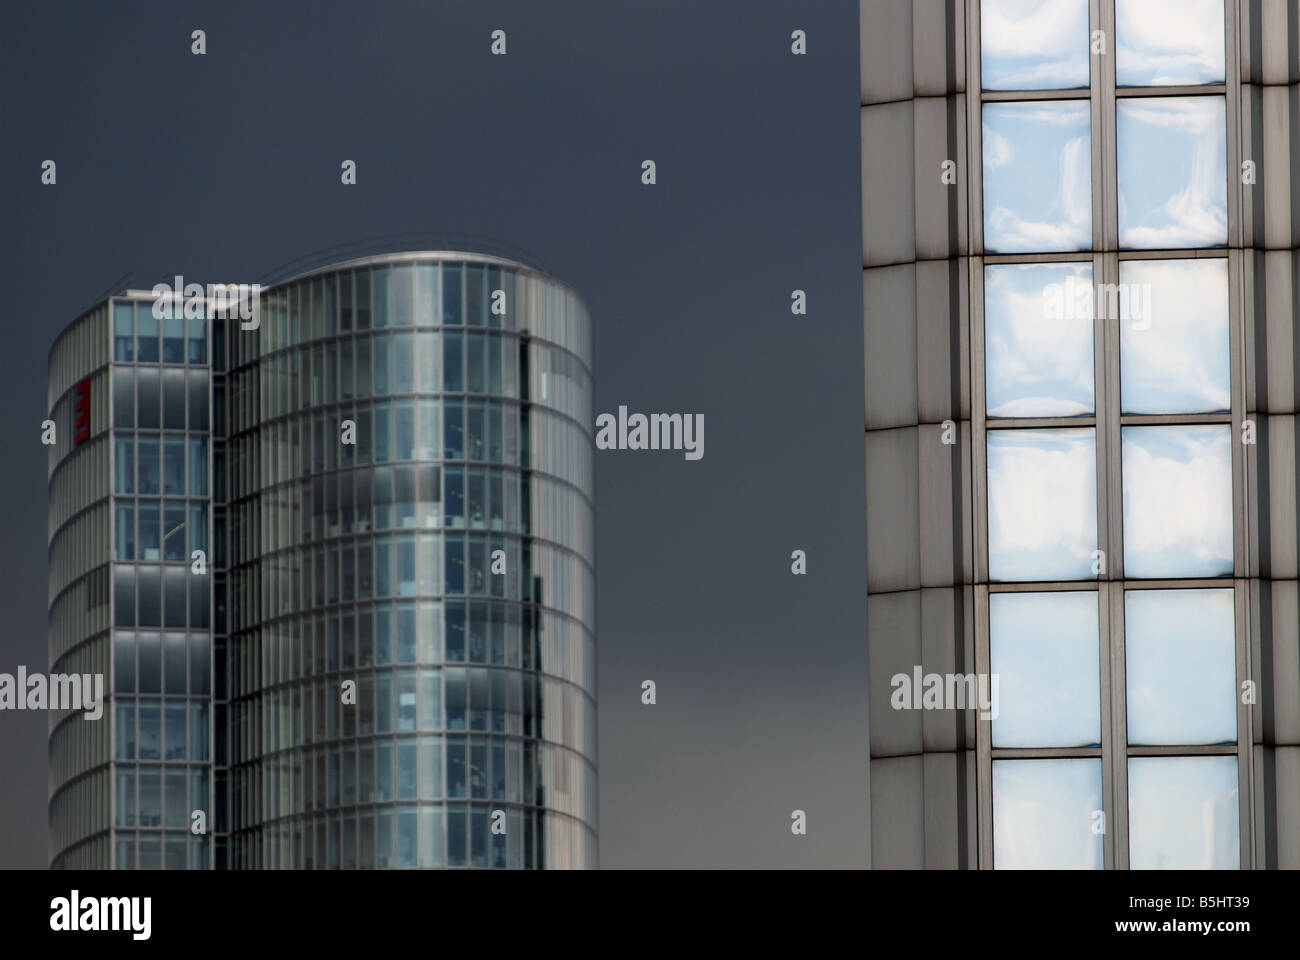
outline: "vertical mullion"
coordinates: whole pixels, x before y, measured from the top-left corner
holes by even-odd
[[[1232,426],[1232,452],[1234,537],[1236,684],[1237,733],[1240,869],[1255,867],[1254,779],[1253,774],[1253,709],[1241,702],[1241,683],[1253,676],[1249,611],[1251,542],[1254,538],[1250,515],[1249,459],[1240,437],[1247,412],[1246,380],[1247,347],[1244,284],[1245,259],[1244,202],[1240,173],[1244,149],[1242,139],[1240,19],[1240,0],[1225,0],[1225,103],[1228,224],[1229,311]]]
[[[968,209],[967,227],[969,259],[967,263],[969,346],[972,555],[975,671],[978,676],[987,674],[990,668],[987,533],[987,503],[983,275],[983,235],[982,130],[981,21],[979,0],[965,0]],[[993,812],[991,754],[991,720],[980,712],[975,713],[976,767],[977,869],[993,869]]]

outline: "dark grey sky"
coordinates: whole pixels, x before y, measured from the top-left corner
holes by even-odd
[[[4,535],[0,558],[0,672],[46,664],[46,462],[37,427],[44,415],[46,356],[54,335],[125,272],[245,281],[325,247],[406,231],[466,232],[522,246],[584,295],[595,324],[596,409],[704,413],[705,459],[689,463],[678,453],[602,451],[597,455],[600,855],[602,867],[865,866],[868,861],[863,427],[857,2],[719,0],[463,2],[81,4],[27,1],[6,5],[0,25],[0,206],[4,349],[0,351],[0,395],[11,426],[0,490]],[[46,866],[46,716],[0,712],[0,867]],[[808,290],[809,316],[790,315],[790,291]],[[489,56],[489,33],[507,30],[508,55]],[[790,810],[807,810],[808,836],[791,836]],[[358,162],[357,186],[339,184],[341,160]],[[790,552],[808,551],[808,576],[790,574]],[[207,31],[207,56],[190,55],[192,29]],[[42,160],[57,161],[58,185],[39,184]],[[807,31],[808,55],[790,54],[792,29]],[[657,161],[658,185],[640,184],[642,160]],[[658,705],[640,704],[642,680],[657,681]]]

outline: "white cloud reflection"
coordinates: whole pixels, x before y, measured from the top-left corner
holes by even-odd
[[[1088,0],[983,0],[981,4],[981,81],[985,90],[1005,90],[1056,89],[1086,87],[1089,83]]]
[[[1121,388],[1124,413],[1183,413],[1224,411],[1230,408],[1229,303],[1227,259],[1190,259],[1186,260],[1137,260],[1120,262],[1120,283],[1144,286],[1150,290],[1146,316],[1141,323],[1121,322]]]
[[[1119,86],[1223,83],[1225,78],[1224,0],[1116,0],[1116,79]]]
[[[987,252],[1052,252],[1090,249],[1092,243],[1090,122],[1088,101],[1066,100],[1019,103],[989,103],[983,107],[984,169],[984,245]]]
[[[1091,263],[989,265],[985,269],[986,403],[989,417],[1069,416],[1086,415],[1094,410],[1093,315],[1076,314],[1071,310],[1063,316],[1052,316],[1048,296],[1053,289],[1067,291],[1092,284]]]
[[[1232,574],[1233,545],[1231,449],[1231,425],[1122,427],[1124,567],[1127,576],[1141,578],[1213,577]]]
[[[1097,548],[1095,429],[1090,427],[1062,429],[1006,429],[989,431],[987,438],[989,568],[992,580],[1013,581],[1092,579],[1092,554]]]
[[[1119,214],[1120,246],[1131,249],[1164,249],[1226,245],[1226,104],[1223,96],[1121,99],[1117,106]]]

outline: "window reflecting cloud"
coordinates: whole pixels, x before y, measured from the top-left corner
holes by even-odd
[[[1092,579],[1093,552],[1097,549],[1095,434],[1094,428],[991,430],[987,438],[989,572],[993,581],[1023,581]]]
[[[1093,328],[1091,301],[1092,266],[1088,263],[990,265],[985,268],[986,405],[990,417],[1066,416],[1084,415],[1094,411]],[[1086,304],[1076,294],[1089,294]]]
[[[1116,0],[1116,81],[1119,86],[1143,86],[1222,83],[1225,79],[1224,0]]]
[[[1124,98],[1117,103],[1119,222],[1121,248],[1160,249],[1226,245],[1226,108],[1223,96]]]
[[[983,88],[989,90],[1057,89],[1087,87],[1089,82],[1088,0],[984,0],[981,4],[981,77]]]
[[[1221,425],[1122,427],[1124,561],[1126,575],[1134,578],[1227,576],[1232,574],[1233,548],[1231,446],[1231,426]]]
[[[1235,742],[1236,731],[1234,595],[1231,589],[1187,590],[1131,590],[1125,593],[1125,636],[1128,721],[1129,744],[1202,744]]]
[[[1230,373],[1228,315],[1228,267],[1225,259],[1198,259],[1194,260],[1124,261],[1120,263],[1121,288],[1133,291],[1144,309],[1141,315],[1121,319],[1121,380],[1122,408],[1125,413],[1180,413],[1226,411],[1230,408]]]
[[[1236,756],[1216,757],[1133,757],[1128,760],[1130,867],[1136,869],[1237,869],[1240,865],[1238,776]]]
[[[1044,593],[994,593],[989,596],[990,618],[991,671],[998,677],[997,715],[991,720],[994,747],[1086,746],[1100,744],[1099,640],[1098,597],[1092,590]]]
[[[984,247],[988,253],[1055,252],[1089,249],[1092,245],[1089,102],[1080,100],[986,103],[983,114]]]
[[[999,869],[1049,868],[1068,869],[1099,869],[1103,868],[1102,833],[1093,833],[1094,814],[1101,810],[1101,764],[1098,758],[1061,759],[993,760],[994,866]]]

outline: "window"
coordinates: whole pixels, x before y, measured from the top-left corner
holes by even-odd
[[[1026,90],[1086,88],[1089,82],[1088,0],[981,0],[981,73],[984,90]]]
[[[998,430],[988,432],[988,531],[989,573],[992,580],[1054,580],[1087,579],[1095,575],[1092,569],[1097,543],[1095,432],[1093,428]]]
[[[991,686],[996,706],[991,718],[994,747],[1053,747],[1099,745],[1101,741],[1098,597],[1093,590],[1043,593],[997,593],[990,595],[991,674],[999,679],[996,689]]]
[[[1116,81],[1119,86],[1156,86],[1224,83],[1225,77],[1224,0],[1115,0],[1116,35]]]
[[[1230,405],[1228,260],[1224,259],[1183,259],[1177,260],[1133,260],[1120,262],[1120,292],[1128,294],[1130,306],[1120,311],[1122,409],[1125,414],[1166,414],[1229,411]]]
[[[1077,100],[986,103],[983,108],[984,239],[985,251],[1002,253],[1087,250],[1092,243],[1089,102]]]
[[[1232,435],[1230,424],[1194,426],[1127,426],[1122,429],[1123,473],[1123,515],[1125,571],[1129,577],[1149,578],[1230,576],[1233,568]]]
[[[1129,856],[1132,869],[1237,869],[1240,865],[1240,840],[1237,756],[1204,757],[1152,756],[1128,758],[1128,785],[1130,801]]]
[[[1049,264],[1002,264],[985,266],[985,329],[987,410],[990,417],[1076,416],[1094,411],[1092,268],[1090,263],[1057,263]]]
[[[1223,96],[1144,97],[1119,100],[1117,107],[1119,218],[1120,248],[1147,249],[1223,246],[1227,243],[1226,108]]]
[[[1231,743],[1236,741],[1237,717],[1233,590],[1227,589],[1175,589],[1171,590],[1130,590],[1125,593],[1125,645],[1129,743],[1134,745]]]
[[[1101,760],[1089,758],[1065,759],[1002,759],[993,761],[994,863],[998,869],[1035,868],[1101,869],[1103,865],[1102,833],[1092,828],[1102,810]]]

